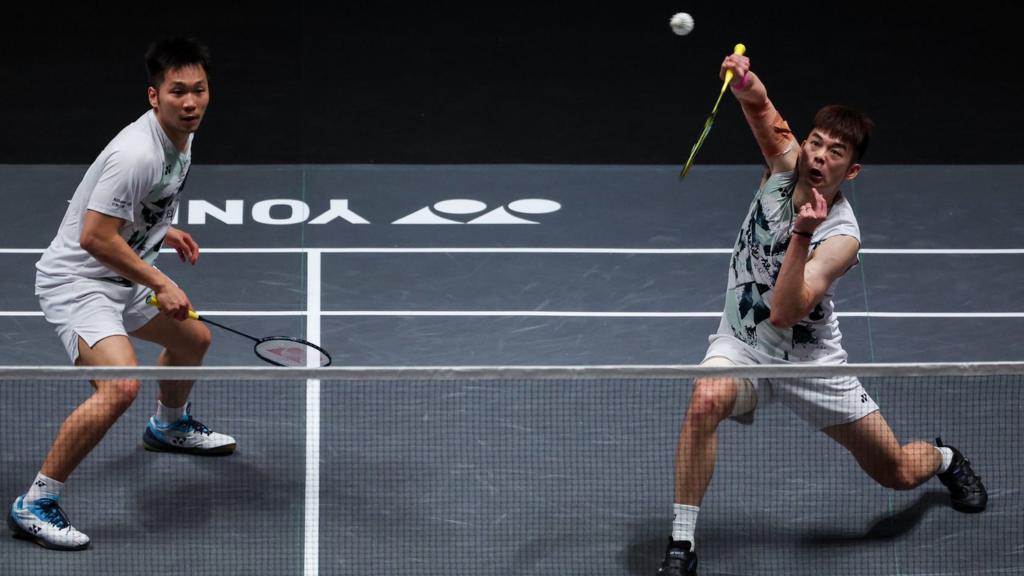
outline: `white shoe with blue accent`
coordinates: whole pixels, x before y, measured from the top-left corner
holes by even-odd
[[[65,551],[82,550],[89,546],[90,540],[88,536],[71,526],[56,498],[41,498],[30,504],[25,504],[25,496],[19,496],[12,505],[8,518],[8,526],[16,538],[32,541],[46,548]]]
[[[201,455],[227,455],[235,452],[236,444],[234,438],[220,433],[214,432],[191,416],[191,403],[188,403],[182,418],[171,424],[164,424],[151,417],[143,436],[143,444],[145,449],[153,451],[166,452],[177,452]]]

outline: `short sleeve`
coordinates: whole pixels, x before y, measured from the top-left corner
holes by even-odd
[[[87,209],[130,222],[134,221],[134,208],[152,188],[159,174],[154,174],[153,164],[148,161],[144,154],[134,153],[122,150],[114,150],[105,159],[102,171],[87,204]]]

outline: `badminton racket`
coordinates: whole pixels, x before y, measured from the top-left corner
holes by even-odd
[[[703,144],[711,129],[715,119],[720,102],[729,84],[733,77],[733,70],[727,70],[724,77],[724,81],[719,95],[698,139],[691,149],[690,155],[680,173],[679,178],[682,179],[688,174],[694,162],[696,156]],[[734,54],[744,55],[746,47],[742,44],[736,44],[734,48]]]
[[[217,327],[248,339],[254,342],[254,353],[261,359],[273,365],[289,367],[326,366],[330,365],[332,361],[330,354],[322,348],[303,339],[285,336],[256,337],[206,318],[191,309],[188,317]],[[159,306],[155,295],[149,295],[146,301],[148,305]]]

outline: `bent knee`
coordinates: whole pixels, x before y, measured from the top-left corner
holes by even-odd
[[[729,416],[736,398],[736,386],[733,380],[727,379],[699,378],[694,381],[694,386],[688,410],[688,417],[693,418],[700,422],[716,424]]]
[[[188,364],[199,364],[205,356],[212,343],[212,335],[208,327],[203,324],[196,323],[195,328],[188,333],[188,337],[182,339],[173,346],[167,348],[168,352],[177,359],[179,363]]]
[[[115,380],[96,384],[98,393],[104,396],[106,401],[119,412],[123,412],[134,402],[138,395],[140,390],[140,381],[136,380]]]
[[[205,355],[212,343],[212,333],[206,325],[200,325],[202,330],[197,331],[193,344],[194,351],[200,355]]]

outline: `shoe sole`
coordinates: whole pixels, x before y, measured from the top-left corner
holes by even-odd
[[[234,453],[236,448],[236,443],[228,444],[214,448],[207,449],[199,448],[191,448],[175,446],[162,441],[157,437],[147,428],[143,436],[143,446],[147,451],[159,452],[182,453],[186,454],[204,456],[225,456]]]
[[[986,509],[986,505],[978,506],[966,504],[951,502],[951,503],[953,509],[962,513],[969,513],[967,514],[980,513]]]
[[[236,444],[231,444],[211,449],[189,448],[185,448],[161,445],[154,445],[144,441],[142,446],[148,451],[170,453],[180,453],[201,456],[226,456],[234,453],[236,448]]]
[[[80,551],[89,547],[90,542],[80,545],[72,547],[59,545],[51,543],[42,538],[31,534],[22,528],[14,521],[13,517],[9,514],[7,518],[8,527],[12,532],[14,538],[31,542],[47,549],[58,551]]]

